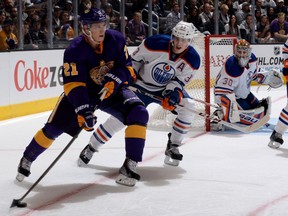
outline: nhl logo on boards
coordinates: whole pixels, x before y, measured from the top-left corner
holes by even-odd
[[[274,53],[275,55],[279,55],[280,53],[280,46],[274,46]]]

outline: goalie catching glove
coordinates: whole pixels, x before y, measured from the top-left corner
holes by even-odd
[[[94,114],[93,110],[91,109],[90,108],[89,104],[84,104],[86,105],[82,105],[76,108],[75,111],[76,112],[79,126],[82,127],[84,123],[84,129],[87,131],[92,131],[95,129],[93,128],[97,121],[97,117]]]
[[[270,86],[268,87],[274,88],[278,88],[282,86],[283,82],[283,76],[279,71],[275,69],[271,69],[270,71],[261,71],[257,73],[257,77],[256,79],[259,84],[266,84]]]
[[[163,108],[167,110],[172,111],[175,109],[175,105],[179,104],[182,100],[183,96],[181,89],[176,87],[174,90],[164,90],[162,94],[164,98],[163,99],[161,104]]]

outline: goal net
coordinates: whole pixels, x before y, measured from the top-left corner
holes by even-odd
[[[185,89],[192,98],[198,99],[204,101],[208,103],[213,103],[214,100],[213,95],[213,87],[215,83],[216,77],[225,61],[234,53],[234,46],[237,41],[237,37],[226,35],[209,35],[207,36],[200,34],[194,36],[192,46],[196,49],[199,54],[201,58],[201,64],[199,69],[189,83],[185,87]],[[155,130],[169,131],[171,129],[174,119],[177,117],[169,111],[165,110],[159,105],[153,112],[150,116],[148,124],[148,129]],[[210,131],[210,121],[196,114],[194,116],[194,120],[191,127],[192,130],[203,130]],[[195,105],[194,108],[201,113],[210,115],[212,112],[211,107],[204,104],[195,101]]]

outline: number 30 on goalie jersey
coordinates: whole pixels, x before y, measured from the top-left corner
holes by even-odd
[[[237,58],[234,56],[230,56],[225,63],[218,74],[214,88],[215,103],[221,104],[220,97],[218,96],[235,93],[236,98],[241,98],[245,99],[250,92],[250,85],[255,76],[257,68],[257,60],[255,55],[252,52],[250,59],[246,67],[240,67]]]

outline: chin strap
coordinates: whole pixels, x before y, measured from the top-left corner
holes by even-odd
[[[88,30],[89,34],[86,33],[82,24],[82,33],[93,42],[96,46],[100,44],[100,43],[96,41],[93,39],[92,34],[90,30],[90,26],[87,28],[89,28],[89,32]]]

